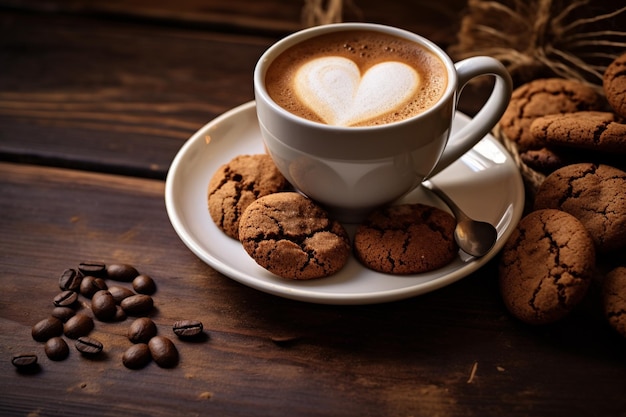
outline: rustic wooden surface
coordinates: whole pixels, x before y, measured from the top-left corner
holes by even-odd
[[[501,302],[496,285],[496,259],[471,276],[433,293],[400,302],[366,306],[326,306],[291,301],[252,290],[212,270],[185,247],[169,224],[164,205],[164,179],[171,161],[188,136],[219,114],[252,98],[251,73],[258,55],[278,37],[299,27],[300,2],[273,1],[185,2],[182,6],[156,1],[34,1],[1,0],[0,5],[0,160],[0,416],[160,416],[185,415],[254,416],[554,416],[624,416],[626,412],[626,342],[611,331],[598,313],[593,297],[567,320],[549,327],[529,327],[510,317]],[[203,321],[208,337],[195,342],[175,341],[182,359],[175,369],[161,369],[153,363],[135,372],[122,367],[121,354],[131,344],[124,335],[130,320],[122,323],[97,323],[93,334],[106,344],[105,354],[97,360],[84,359],[73,350],[66,361],[51,362],[30,335],[31,325],[50,314],[60,272],[88,259],[130,263],[157,280],[154,318],[161,334],[170,335],[172,322],[189,317]],[[442,44],[451,41],[460,6],[458,0],[427,7],[424,2],[387,2],[359,1],[353,18],[395,24],[426,34]],[[29,374],[17,373],[10,361],[13,354],[33,351],[40,357],[40,372]],[[463,108],[470,114],[475,105],[470,99]],[[412,7],[421,13],[401,12]]]

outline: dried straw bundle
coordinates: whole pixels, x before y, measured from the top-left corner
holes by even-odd
[[[451,46],[449,52],[456,60],[477,55],[487,55],[499,59],[508,69],[518,85],[536,78],[552,76],[578,80],[599,89],[604,71],[612,60],[626,51],[626,34],[623,30],[626,20],[626,7],[622,1],[607,0],[469,0],[467,13],[462,20],[457,44]]]
[[[338,23],[342,21],[343,7],[343,0],[305,0],[305,4],[303,8],[302,15],[303,24],[308,27],[325,24]]]

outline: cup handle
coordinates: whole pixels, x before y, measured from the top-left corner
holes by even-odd
[[[506,109],[510,100],[513,87],[511,76],[501,62],[493,58],[484,56],[470,57],[455,64],[458,78],[457,89],[457,101],[465,85],[473,78],[483,75],[495,75],[495,84],[490,96],[482,108],[469,123],[450,137],[443,153],[435,168],[429,173],[429,178],[435,175],[450,165],[468,151],[486,135],[487,135],[498,122]]]

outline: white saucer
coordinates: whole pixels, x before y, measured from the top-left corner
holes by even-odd
[[[493,223],[498,231],[498,241],[490,253],[480,259],[468,258],[461,251],[458,258],[443,268],[427,273],[405,276],[385,275],[365,268],[353,257],[340,272],[330,277],[307,281],[287,280],[273,275],[256,264],[237,241],[228,237],[216,227],[208,213],[206,195],[209,181],[218,167],[240,154],[263,153],[264,149],[257,121],[254,102],[249,102],[229,111],[210,122],[193,135],[183,146],[173,161],[166,180],[165,200],[168,215],[176,232],[188,248],[211,267],[240,283],[271,294],[302,301],[330,304],[363,304],[393,301],[423,294],[448,285],[475,271],[491,259],[502,247],[521,217],[524,203],[523,183],[518,169],[506,151],[492,136],[488,135],[467,154],[432,179],[438,185],[472,217]],[[409,202],[420,202],[446,208],[441,202],[422,189],[416,189],[402,200]],[[468,117],[458,112],[453,131],[468,122]]]

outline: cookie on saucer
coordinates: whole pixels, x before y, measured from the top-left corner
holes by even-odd
[[[288,182],[275,165],[270,156],[266,154],[254,154],[252,155],[240,155],[220,167],[211,178],[208,188],[208,207],[211,217],[217,226],[226,234],[234,239],[238,239],[238,229],[240,216],[248,205],[260,197],[283,190],[287,187]]]
[[[239,227],[239,238],[245,250],[260,266],[277,275],[287,279],[304,280],[326,277],[339,271],[346,263],[350,255],[350,241],[347,233],[340,223],[330,218],[326,212],[311,200],[296,192],[282,192],[261,197],[250,204],[240,218]]]
[[[604,253],[626,247],[626,172],[608,165],[598,165],[591,163],[579,163],[566,166],[555,171],[546,177],[536,193],[534,204],[534,209],[557,209],[567,212],[580,220],[592,236],[598,251]]]
[[[622,336],[626,337],[626,267],[617,267],[610,271],[605,278],[602,285],[602,302],[605,316],[612,327]]]
[[[391,274],[413,274],[426,272],[440,268],[451,262],[458,255],[458,247],[454,239],[454,230],[456,226],[456,220],[452,215],[438,208],[421,204],[402,204],[404,205],[387,206],[374,211],[357,229],[354,239],[354,248],[357,259],[365,266],[376,271]]]
[[[531,324],[546,324],[555,322],[563,318],[577,305],[582,301],[590,285],[595,265],[595,252],[593,240],[582,223],[573,216],[560,210],[547,209],[532,212],[520,221],[503,248],[499,266],[499,287],[505,305],[511,314],[522,321]]]

